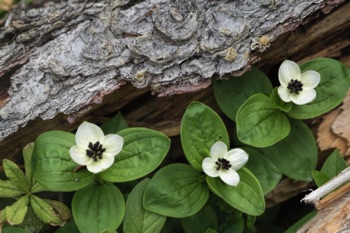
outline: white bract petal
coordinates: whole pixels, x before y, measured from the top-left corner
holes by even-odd
[[[71,147],[69,152],[71,157],[75,163],[82,165],[86,165],[90,164],[93,160],[86,155],[86,150],[79,146],[75,145]]]
[[[281,87],[278,87],[278,93],[280,98],[285,102],[289,102],[291,101],[290,98],[291,93],[290,92],[288,88],[283,86],[279,86]]]
[[[305,72],[301,75],[301,81],[303,84],[303,89],[312,89],[316,87],[320,82],[320,74],[318,72],[311,70],[309,70]]]
[[[212,158],[205,158],[202,163],[202,166],[203,170],[208,176],[213,177],[218,177],[219,175],[219,171],[217,169],[217,165],[215,164],[216,160],[215,162]]]
[[[115,156],[120,153],[123,147],[124,140],[121,136],[114,134],[104,136],[103,131],[97,126],[93,124],[87,122],[83,122],[78,128],[77,132],[75,137],[77,145],[72,146],[70,150],[70,155],[72,160],[81,165],[86,165],[88,170],[93,173],[98,173],[109,168],[113,164],[115,160]]]
[[[284,86],[287,87],[289,82],[293,79],[296,80],[300,80],[301,71],[300,70],[299,65],[294,62],[289,60],[285,60],[281,65],[279,69],[278,75],[279,81],[283,87]]]
[[[114,156],[120,153],[123,147],[124,140],[123,137],[120,136],[115,134],[108,134],[110,135],[106,135],[101,141],[101,145],[102,143],[105,149],[106,147],[106,151],[103,153],[107,153],[110,154]]]
[[[223,158],[226,157],[227,149],[227,147],[225,143],[221,141],[217,141],[211,148],[210,153],[211,157],[215,160],[219,158]]]
[[[232,166],[230,167],[234,170],[238,170],[246,164],[248,160],[248,155],[244,150],[240,149],[231,149],[227,154],[227,159],[230,163]]]
[[[111,166],[114,162],[114,157],[107,157],[100,159],[96,162],[92,162],[91,164],[87,165],[87,168],[90,172],[95,173],[95,174],[105,170]]]
[[[83,122],[78,128],[77,130],[75,139],[77,144],[78,145],[87,147],[90,142],[94,143],[100,140],[104,137],[104,133],[103,132],[97,125],[87,122]]]
[[[304,90],[297,95],[296,94],[292,94],[290,97],[291,101],[298,105],[302,105],[306,104],[310,102],[316,98],[316,91],[313,89],[308,89]]]
[[[234,170],[233,169],[229,169],[227,170],[220,170],[219,173],[220,178],[227,184],[231,186],[237,186],[240,180],[239,174]]]
[[[278,94],[281,99],[285,102],[292,102],[298,105],[303,105],[308,103],[312,101],[316,98],[316,92],[314,89],[320,82],[320,73],[313,70],[308,70],[301,74],[300,68],[295,62],[286,60],[281,65],[279,69],[279,80],[281,85],[278,89]]]
[[[248,160],[248,154],[244,150],[240,149],[233,149],[227,152],[227,147],[225,143],[218,141],[211,147],[210,154],[211,158],[205,158],[202,163],[203,170],[208,176],[212,177],[216,177],[220,176],[220,177],[227,185],[235,186],[239,183],[240,179],[238,174],[236,171],[245,165]]]

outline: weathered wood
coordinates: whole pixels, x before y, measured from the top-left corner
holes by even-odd
[[[2,101],[0,112],[0,140],[17,131],[20,127],[24,127],[31,120],[38,118],[45,120],[51,119],[61,113],[68,115],[74,114],[92,104],[101,103],[102,97],[118,89],[128,81],[138,88],[150,87],[153,92],[161,96],[179,93],[190,92],[208,87],[214,74],[221,76],[231,73],[242,73],[257,56],[251,56],[251,48],[261,52],[278,36],[296,27],[314,12],[328,11],[343,1],[318,0],[310,1],[247,1],[240,0],[228,2],[199,0],[190,2],[186,1],[155,0],[149,1],[124,1],[67,1],[53,4],[49,2],[44,7],[25,11],[19,11],[11,15],[0,32],[1,43],[0,54],[0,80],[4,83],[1,89],[8,93]]]

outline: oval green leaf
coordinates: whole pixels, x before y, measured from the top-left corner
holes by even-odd
[[[135,180],[148,174],[158,167],[164,159],[170,147],[170,139],[165,135],[156,131],[144,128],[130,128],[120,131],[118,134],[124,138],[124,144],[122,152],[116,156],[114,164],[108,169],[100,174],[100,177],[104,180],[111,182],[123,182]]]
[[[3,168],[8,179],[12,181],[18,188],[19,189],[23,191],[23,193],[29,193],[29,183],[22,170],[13,162],[7,159],[4,159],[3,162]]]
[[[42,199],[34,195],[31,195],[30,198],[30,203],[35,213],[42,222],[55,226],[63,224],[60,219],[58,215],[56,215],[56,213],[54,209],[49,203]]]
[[[290,119],[291,129],[290,134],[286,138],[272,146],[265,148],[259,149],[263,154],[269,158],[282,173],[289,177],[297,180],[308,181],[312,181],[312,172],[316,167],[318,156],[316,142],[314,137],[309,127],[299,120],[294,119]]]
[[[323,165],[321,169],[321,172],[325,173],[327,175],[331,178],[335,177],[336,176],[348,166],[344,158],[339,152],[338,150],[334,150],[331,154],[326,160]]]
[[[136,185],[128,196],[126,203],[126,210],[124,219],[123,224],[123,232],[134,233],[160,233],[166,221],[166,217],[158,214],[144,209],[143,204],[143,195],[145,190],[150,180],[146,179]]]
[[[34,152],[34,143],[29,143],[23,148],[22,152],[24,160],[25,171],[25,175],[28,181],[30,186],[31,186],[33,182],[32,179],[32,163],[31,165],[33,150]]]
[[[76,192],[73,197],[72,204],[72,211],[75,222],[80,232],[89,233],[93,233],[100,232],[107,229],[112,229],[116,230],[121,223],[123,219],[125,211],[125,204],[124,199],[122,194],[117,187],[110,183],[98,184],[94,183],[89,186]]]
[[[0,180],[0,197],[5,198],[10,198],[18,196],[24,192],[18,188],[16,184],[15,184],[10,180]]]
[[[243,168],[237,171],[240,177],[240,181],[237,186],[230,186],[225,183],[219,178],[214,178],[207,176],[207,182],[211,191],[224,200],[233,207],[246,214],[256,216],[261,215],[265,210],[265,202],[263,192],[259,183],[256,177],[246,168]]]
[[[239,109],[237,115],[237,135],[239,140],[248,145],[260,148],[270,146],[281,140],[286,137],[289,133],[290,129],[290,125],[288,119],[283,112],[282,112],[272,104],[269,97],[263,94],[255,94],[248,99]]]
[[[203,208],[198,212],[194,215],[186,218],[182,218],[181,220],[181,224],[185,233],[201,233],[205,232],[209,228],[214,229],[218,229],[218,220],[214,209],[210,206],[206,206]]]
[[[182,146],[186,157],[189,163],[197,170],[202,171],[202,162],[204,158],[210,156],[210,150],[213,144],[217,141],[223,141],[229,149],[229,137],[225,126],[222,120],[217,113],[207,106],[201,103],[197,102],[193,102],[187,109],[182,119],[181,126],[181,131],[180,133]]]
[[[272,90],[272,86],[270,81],[267,76],[256,67],[252,67],[252,69],[239,77],[233,77],[228,80],[214,80],[213,83],[214,92],[216,101],[221,109],[231,120],[236,121],[236,115],[239,108],[248,98],[254,94],[260,93],[264,93],[269,94]]]
[[[118,112],[118,114],[112,118],[101,125],[101,129],[102,129],[105,135],[111,134],[115,134],[124,129],[128,128],[128,125],[125,119],[121,113],[122,112]]]
[[[335,107],[341,103],[345,97],[349,89],[350,85],[350,69],[340,62],[329,58],[318,58],[313,60],[312,60],[305,63],[300,66],[302,72],[309,70],[314,70],[320,73],[321,77],[320,83],[315,89],[317,94],[315,99],[311,102],[307,104],[303,105],[294,105],[288,115],[293,118],[302,119],[306,119],[315,117],[327,112]]]
[[[143,204],[146,210],[170,217],[181,218],[190,216],[196,213],[204,206],[208,199],[209,191],[206,184],[202,179],[202,174],[189,165],[185,164],[171,164],[159,170],[154,176],[148,185],[144,193]]]
[[[5,210],[5,214],[7,222],[11,225],[17,225],[22,223],[27,212],[29,199],[27,195],[25,195],[19,199],[14,203],[10,206],[6,206]]]
[[[245,166],[247,168],[253,173],[258,180],[260,184],[263,191],[264,195],[268,193],[274,189],[274,188],[282,178],[282,174],[270,160],[265,156],[259,152],[250,148],[249,148],[243,147],[245,148],[240,148],[246,151],[249,155],[249,159]]]
[[[33,155],[33,174],[36,180],[43,186],[49,190],[54,191],[73,191],[78,190],[87,186],[95,179],[95,175],[84,169],[74,173],[74,169],[78,166],[71,158],[69,152],[70,148],[75,144],[75,137],[73,134],[61,131],[50,131],[40,135],[36,140]]]

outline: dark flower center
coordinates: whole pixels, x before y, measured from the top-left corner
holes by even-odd
[[[106,150],[98,140],[96,143],[92,144],[92,142],[89,143],[88,148],[90,148],[86,150],[86,155],[94,160],[94,162],[97,162],[98,159],[102,159],[103,152],[107,151]]]
[[[215,163],[217,166],[216,170],[224,169],[227,170],[232,166],[229,161],[223,158],[219,158],[218,161],[215,162]]]
[[[289,89],[290,93],[300,94],[298,93],[303,90],[302,88],[303,84],[298,80],[294,80],[292,79],[288,84],[287,88]]]

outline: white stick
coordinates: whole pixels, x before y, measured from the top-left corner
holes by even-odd
[[[340,173],[340,174],[329,181],[314,191],[304,197],[301,201],[301,202],[310,203],[314,203],[324,196],[331,192],[337,188],[350,181],[350,167],[349,167],[345,169]]]

